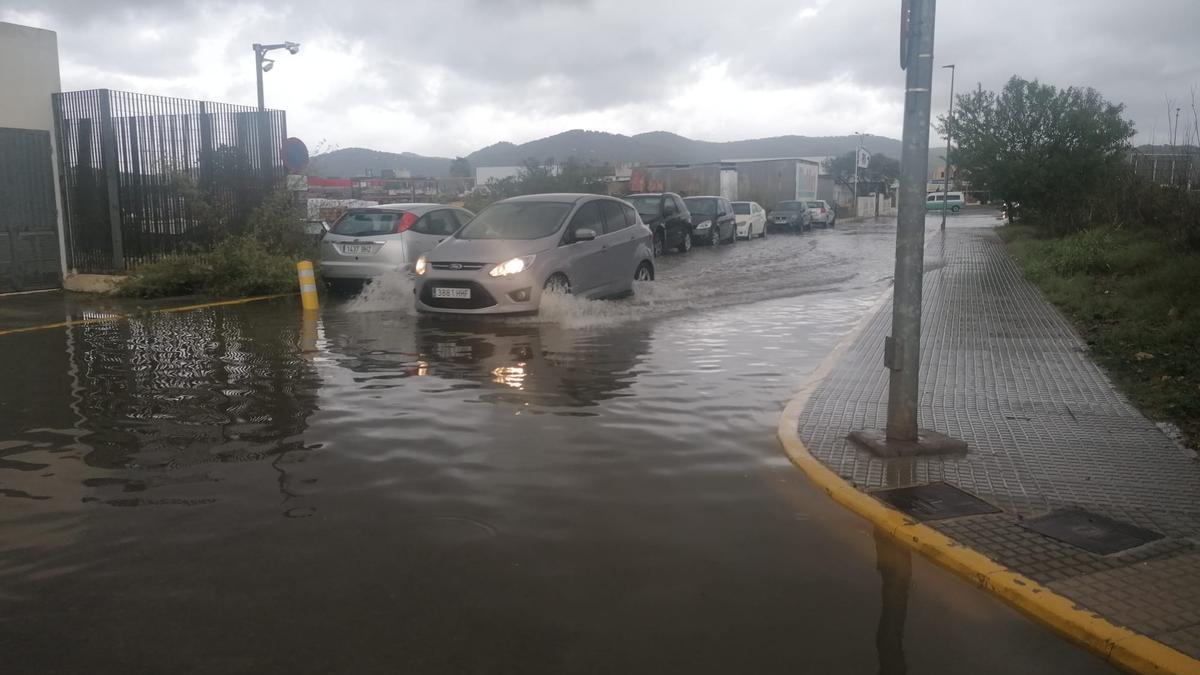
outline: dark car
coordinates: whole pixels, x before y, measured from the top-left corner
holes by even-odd
[[[807,201],[791,200],[777,203],[769,212],[767,218],[768,228],[777,229],[785,229],[795,233],[811,229],[812,223]]]
[[[693,243],[693,219],[684,201],[678,194],[666,192],[664,193],[643,193],[630,195],[625,198],[638,212],[642,220],[653,232],[654,256],[659,256],[670,250],[676,250],[682,253],[690,250]]]
[[[725,198],[713,196],[685,197],[684,202],[692,216],[694,228],[694,235],[699,241],[708,243],[714,246],[724,243],[735,243],[737,239],[737,224],[732,204]]]

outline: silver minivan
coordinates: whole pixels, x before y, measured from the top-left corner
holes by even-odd
[[[635,281],[652,281],[655,272],[652,234],[632,206],[619,199],[600,195],[567,193],[520,196],[500,201],[485,208],[467,225],[416,261],[416,307],[423,312],[486,314],[533,312],[539,309],[544,290],[551,290],[589,298],[613,297],[632,293]]]
[[[363,282],[390,271],[410,268],[415,261],[450,236],[474,216],[470,211],[441,204],[401,203],[349,209],[337,220],[322,239],[320,247],[321,275],[331,285],[341,282]]]

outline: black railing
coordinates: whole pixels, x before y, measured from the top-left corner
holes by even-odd
[[[65,210],[67,266],[78,272],[118,273],[167,255],[207,249],[226,236],[244,231],[251,212],[270,191],[281,187],[285,174],[278,153],[286,133],[286,113],[272,109],[260,114],[255,107],[138,94],[100,89],[54,94],[53,101],[61,169],[60,178]]]

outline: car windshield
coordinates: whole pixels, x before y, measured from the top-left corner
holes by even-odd
[[[749,215],[751,212],[751,208],[749,203],[741,202],[734,202],[733,205],[734,213],[738,215]]]
[[[690,198],[684,200],[687,207],[690,212],[695,215],[701,215],[710,216],[714,214],[716,210],[715,208],[716,202],[714,199],[702,198]]]
[[[396,221],[402,214],[396,212],[380,211],[348,211],[332,226],[331,233],[347,236],[372,236],[395,233]]]
[[[773,211],[798,211],[806,208],[804,202],[794,201],[785,201],[779,203],[774,207]]]
[[[462,239],[510,239],[531,240],[550,236],[558,230],[572,205],[568,203],[552,202],[515,201],[493,204],[480,213],[458,232],[456,237]]]
[[[631,196],[626,198],[626,201],[633,205],[636,210],[643,216],[658,217],[662,199],[660,195],[643,195],[641,196]]]

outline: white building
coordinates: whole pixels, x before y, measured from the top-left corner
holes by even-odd
[[[15,252],[12,258],[0,259],[0,292],[58,287],[66,273],[61,199],[58,188],[58,163],[51,95],[61,91],[56,34],[52,31],[0,22],[0,86],[0,175],[0,250]]]

